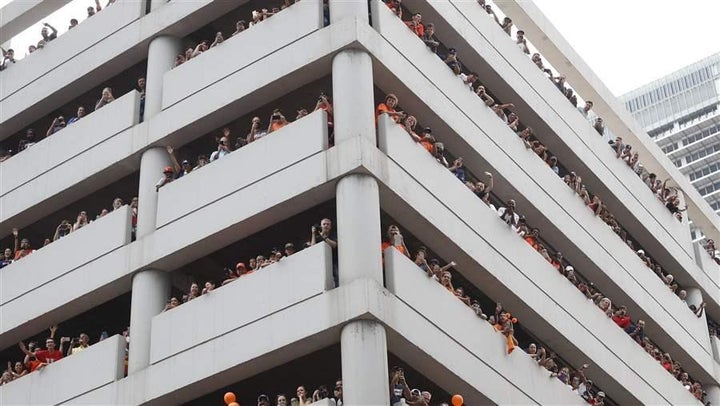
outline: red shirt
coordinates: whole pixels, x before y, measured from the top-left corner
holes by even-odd
[[[625,329],[631,324],[631,318],[628,316],[613,316],[612,319],[620,328]]]
[[[46,363],[51,363],[59,360],[63,358],[62,354],[59,350],[55,349],[56,350],[36,350],[35,355],[38,361]]]

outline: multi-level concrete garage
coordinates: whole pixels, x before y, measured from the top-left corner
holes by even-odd
[[[44,349],[49,327],[57,325],[56,342],[87,332],[92,346],[0,386],[0,405],[221,404],[224,392],[233,391],[244,406],[259,397],[342,380],[344,405],[389,405],[392,367],[403,366],[409,385],[433,392],[432,404],[450,403],[451,395],[462,394],[465,404],[586,404],[562,379],[563,367],[585,371],[592,402],[612,404],[701,404],[689,382],[700,384],[706,402],[720,402],[720,343],[708,327],[720,318],[720,269],[705,248],[691,242],[689,220],[711,238],[720,239],[720,222],[710,206],[627,113],[531,1],[503,1],[489,6],[525,32],[526,38],[584,100],[594,101],[594,114],[642,155],[643,166],[677,190],[687,211],[678,221],[526,54],[477,1],[403,1],[403,18],[381,1],[137,0],[119,0],[0,72],[0,244],[20,257],[0,269],[0,361],[23,361],[18,342],[36,341]],[[418,266],[420,248],[442,265],[454,261],[452,279],[492,319],[498,303],[513,316],[520,347],[508,354],[505,336]],[[66,3],[58,0],[14,1],[2,9],[1,44]],[[396,109],[416,117],[419,146],[392,114],[376,115],[376,107],[392,93],[400,101]],[[292,242],[297,252],[225,284],[260,255],[274,254]],[[572,173],[603,203],[592,208],[558,176]],[[515,135],[528,127],[559,163],[557,174],[539,156],[537,147]],[[463,81],[473,72],[495,102],[514,105],[494,111]],[[627,309],[634,327],[644,323],[644,339],[627,333],[607,314]],[[167,303],[207,280],[217,288],[175,308]],[[417,13],[435,28],[435,37],[420,38],[404,23]],[[556,355],[557,374],[527,353],[530,342]],[[252,21],[254,12],[277,7],[278,12],[240,32],[235,23]],[[194,167],[201,154],[213,161],[166,184],[158,180]],[[56,132],[57,117],[71,118],[82,105],[88,114]],[[523,222],[541,231],[536,244],[519,237]],[[677,363],[675,376],[656,359],[650,345]],[[94,221],[66,234],[63,219],[72,226],[81,211]],[[523,219],[497,216],[512,199]],[[35,250],[15,248],[14,228]],[[513,111],[521,125],[511,129],[502,119]],[[201,41],[212,43],[219,31],[225,40],[202,52]],[[254,117],[272,132],[260,139]],[[275,126],[276,109],[290,122]],[[442,147],[453,172],[439,162]],[[403,236],[386,234],[396,224]]]

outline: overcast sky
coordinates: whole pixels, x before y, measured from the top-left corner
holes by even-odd
[[[720,20],[720,0],[574,0],[534,0],[537,5],[606,85],[618,96],[710,55],[720,51],[720,34],[718,27]]]
[[[550,20],[614,94],[620,95],[712,54],[720,51],[720,35],[717,30],[720,19],[720,0],[534,0]],[[61,33],[67,30],[70,18],[75,17],[82,21],[86,15],[86,8],[94,4],[94,0],[75,0],[44,20],[55,26]],[[17,54],[22,57],[31,43],[37,43],[41,26],[40,21],[12,42]],[[1,7],[11,0],[0,0]],[[101,0],[102,5],[106,4],[108,0]]]

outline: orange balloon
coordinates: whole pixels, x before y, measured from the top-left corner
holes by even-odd
[[[464,402],[464,400],[462,396],[458,394],[452,396],[452,405],[455,406],[462,406]]]
[[[240,406],[239,403],[235,402],[231,402],[231,403],[227,405],[229,406]]]
[[[236,402],[236,395],[232,392],[227,392],[224,396],[224,401],[226,404],[226,405],[230,406],[231,404]]]

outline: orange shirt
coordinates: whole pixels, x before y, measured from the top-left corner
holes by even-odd
[[[419,143],[431,154],[435,153],[434,152],[434,144],[428,141],[423,140]]]
[[[404,246],[395,246],[388,242],[383,242],[381,246],[382,251],[384,252],[388,247],[392,246],[396,249],[402,253],[407,256],[407,253]]]
[[[288,124],[281,121],[275,121],[271,123],[271,128],[273,132],[278,130]]]
[[[377,107],[376,112],[376,125],[379,116],[384,113],[395,113],[396,111],[395,109],[388,106],[384,103],[380,103]],[[392,119],[397,123],[401,122],[400,121],[400,117],[398,116],[391,116],[391,120]]]
[[[537,250],[537,248],[538,248],[536,239],[532,236],[528,236],[524,238],[527,243]]]
[[[413,22],[409,20],[406,24],[414,33],[420,37],[424,37],[424,27],[422,23],[420,23],[415,26],[413,26]]]

